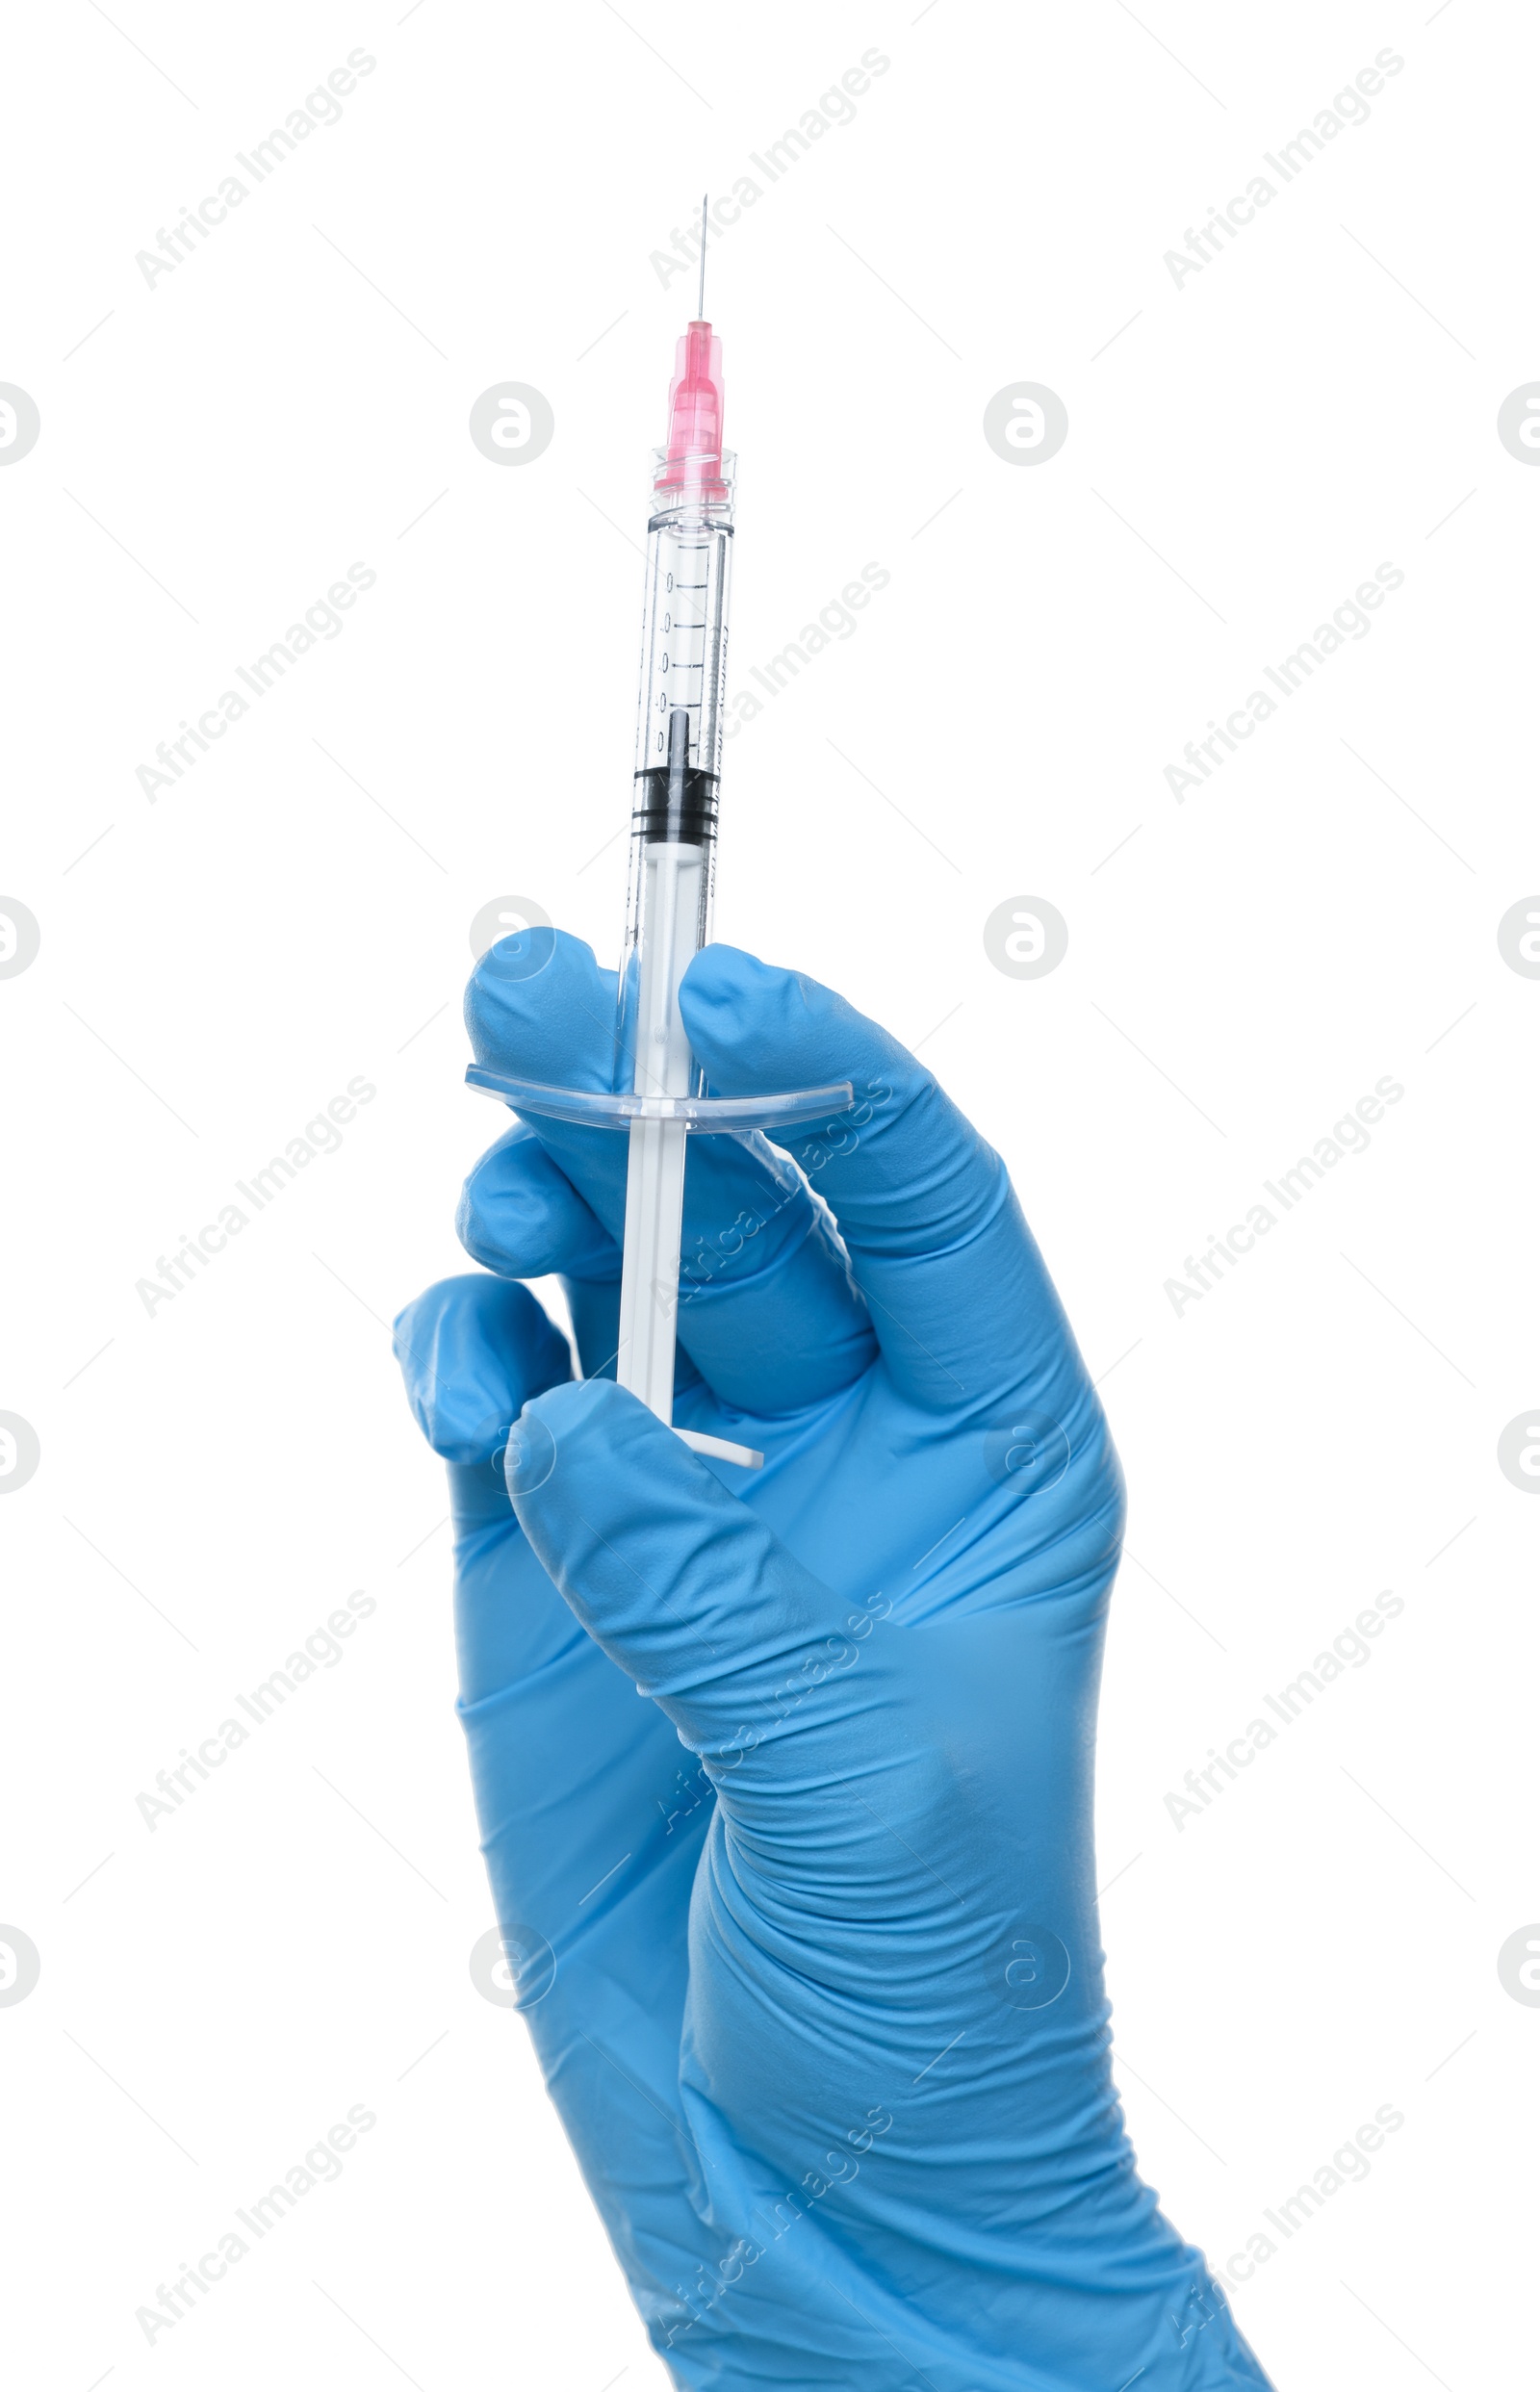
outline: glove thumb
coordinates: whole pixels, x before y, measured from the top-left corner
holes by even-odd
[[[786,1779],[795,1749],[806,1760],[808,1736],[839,1736],[845,1758],[883,1700],[879,1673],[863,1656],[873,1619],[818,1580],[629,1392],[597,1378],[552,1389],[527,1403],[510,1436],[505,1466],[510,1495],[530,1545],[578,1620],[601,1646],[673,1720],[683,1740],[735,1788]]]

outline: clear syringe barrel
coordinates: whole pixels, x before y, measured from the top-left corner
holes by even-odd
[[[676,456],[655,451],[648,547],[626,934],[620,971],[615,1088],[647,1095],[683,1097],[704,1093],[679,1005],[679,987],[691,959],[710,936],[724,707],[735,458],[730,453]],[[665,1421],[671,1420],[685,1141],[682,1122],[635,1120],[630,1125],[619,1351],[616,1376]]]
[[[710,937],[725,687],[735,457],[709,458],[712,478],[665,485],[660,477],[673,469],[661,450],[654,453],[654,511],[649,524],[625,947],[622,962],[617,1088],[672,1096],[700,1093],[699,1073],[681,1065],[671,1024],[678,1019],[677,988],[689,959]]]

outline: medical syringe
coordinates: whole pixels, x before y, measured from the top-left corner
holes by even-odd
[[[626,939],[620,967],[617,1085],[644,1097],[683,1098],[706,1093],[680,1012],[679,986],[691,960],[710,937],[725,684],[735,458],[723,448],[722,345],[704,317],[705,211],[699,313],[679,341],[666,446],[654,451],[648,542]],[[684,1119],[637,1118],[630,1121],[617,1375],[664,1423],[671,1423],[686,1137]]]
[[[467,1067],[466,1083],[535,1121],[551,1119],[629,1137],[616,1377],[672,1427],[686,1143],[691,1132],[754,1140],[767,1130],[836,1118],[854,1102],[850,1082],[729,1098],[708,1095],[682,1021],[679,987],[694,956],[710,938],[727,657],[727,624],[735,458],[722,447],[723,387],[721,344],[704,315],[706,212],[703,205],[701,290],[697,315],[678,344],[667,443],[653,452],[626,937],[620,965],[615,1066],[610,1091],[546,1084],[479,1061]],[[680,1427],[675,1433],[698,1452],[747,1467],[759,1466],[760,1453],[706,1432]],[[526,977],[550,959],[554,933],[523,933],[526,947],[511,960]]]

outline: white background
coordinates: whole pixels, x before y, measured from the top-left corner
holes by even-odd
[[[1539,480],[1498,443],[1499,402],[1539,371],[1532,258],[1535,26],[1516,6],[1044,7],[500,8],[470,0],[242,9],[65,0],[13,20],[3,131],[9,296],[0,374],[37,399],[41,439],[1,476],[7,832],[0,886],[39,918],[38,960],[3,983],[9,1222],[0,1404],[35,1425],[42,1465],[6,1505],[1,1915],[41,1951],[38,1990],[0,2015],[11,2366],[38,2392],[138,2385],[661,2386],[516,2020],[476,1995],[466,1961],[491,1920],[455,1719],[441,1477],[401,1402],[384,1324],[426,1281],[463,1266],[450,1224],[459,1179],[499,1118],[465,1093],[458,1002],[476,909],[517,891],[614,957],[622,912],[646,463],[694,283],[654,266],[706,186],[763,190],[713,250],[707,306],[727,343],[729,439],[741,454],[733,687],[872,560],[891,584],[728,749],[718,933],[833,982],[913,1043],[1009,1159],[1113,1418],[1133,1498],[1101,1710],[1099,1842],[1121,2090],[1144,2172],[1218,2267],[1383,2103],[1405,2124],[1233,2298],[1280,2391],[1512,2382],[1534,2333],[1522,2290],[1540,2015],[1502,1991],[1496,1954],[1540,1909],[1531,1833],[1535,1506],[1498,1471],[1499,1432],[1535,1397],[1532,1088],[1539,985],[1503,965],[1496,923],[1540,884],[1530,729]],[[134,2312],[357,2102],[378,2118],[346,2165],[151,2349]],[[152,1834],[135,1800],[357,1586],[378,1606],[329,1668]],[[1164,1799],[1386,1586],[1405,1603],[1373,1653],[1179,1833]],[[1245,746],[1178,805],[1164,771],[1386,560],[1404,585]],[[192,1285],[148,1317],[135,1285],[360,1073],[377,1098]],[[1385,1074],[1405,1098],[1217,1288],[1177,1314],[1164,1285]],[[148,803],[135,773],[358,559],[375,586],[211,753]],[[1178,287],[1162,258],[1387,46],[1403,69],[1219,256]],[[375,70],[185,262],[148,287],[135,257],[360,46]],[[500,375],[546,393],[557,429],[543,458],[501,471],[468,439],[471,402]],[[1057,458],[1022,471],[986,447],[985,403],[1022,377],[1062,395],[1071,429]],[[1069,954],[1045,980],[1008,979],[985,956],[985,917],[1022,892],[1062,910]],[[888,69],[773,186],[749,164],[872,49]]]

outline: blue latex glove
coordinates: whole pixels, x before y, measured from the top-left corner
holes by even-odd
[[[416,1417],[451,1467],[461,1703],[494,1897],[546,2078],[654,2344],[680,2385],[924,2392],[1202,2392],[1267,2383],[1204,2265],[1138,2177],[1112,2080],[1091,1831],[1099,1656],[1124,1503],[1104,1416],[1001,1164],[905,1049],[823,987],[719,944],[697,957],[681,988],[691,1044],[719,1093],[762,1093],[850,1078],[857,1105],[814,1135],[783,1133],[807,1178],[729,1139],[691,1141],[678,1420],[765,1452],[762,1474],[701,1461],[612,1381],[626,1141],[553,1123],[513,1129],[475,1168],[461,1201],[461,1238],[490,1273],[441,1282],[400,1315],[397,1342]],[[529,978],[527,939],[495,947],[471,983],[467,1016],[479,1060],[545,1082],[608,1086],[614,983],[568,938]],[[565,1275],[586,1377],[571,1384],[567,1347],[519,1277]]]

